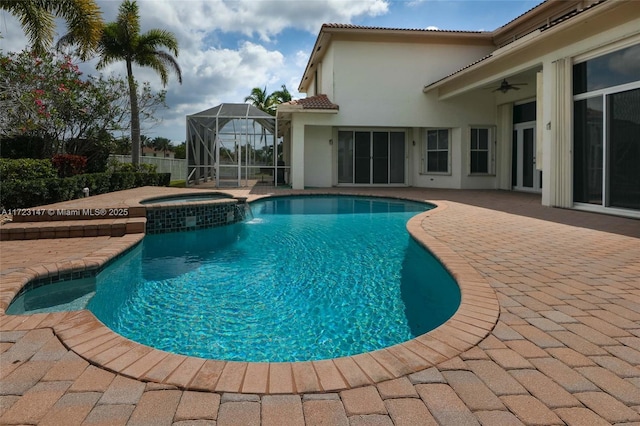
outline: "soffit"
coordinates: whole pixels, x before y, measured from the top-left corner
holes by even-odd
[[[597,5],[584,12],[552,24],[544,30],[537,30],[501,48],[479,61],[464,68],[449,76],[425,86],[424,91],[438,90],[439,99],[446,99],[475,89],[540,65],[542,57],[564,46],[576,43],[607,30],[631,21],[640,17],[639,10],[634,2],[625,2],[610,1]]]

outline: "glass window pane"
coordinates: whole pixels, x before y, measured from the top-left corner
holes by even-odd
[[[384,184],[388,183],[388,158],[373,158],[373,183],[380,184]]]
[[[610,206],[635,209],[640,209],[640,89],[627,91],[613,94],[607,97],[607,108],[608,114],[607,121],[608,137],[609,171],[608,175],[609,201]]]
[[[573,85],[574,95],[587,92],[628,83],[640,80],[640,44],[638,44],[574,65],[573,70]]]
[[[437,152],[429,152],[427,155],[427,171],[432,172],[437,172],[438,170],[438,159],[436,153]]]
[[[379,183],[384,184],[388,183],[388,154],[389,136],[388,132],[373,132],[373,183]]]
[[[489,142],[489,130],[487,129],[479,129],[478,132],[478,148],[484,150],[488,150]]]
[[[391,132],[390,135],[390,158],[389,156],[390,170],[389,183],[404,183],[405,179],[405,132]]]
[[[373,157],[376,158],[382,157],[387,158],[388,154],[388,136],[389,136],[388,132],[373,132]]]
[[[441,129],[443,130],[438,130],[438,149],[448,149],[448,129]]]
[[[448,172],[448,152],[444,151],[438,151],[434,152],[430,152],[428,155],[428,172],[440,172],[444,173]]]
[[[488,173],[488,153],[485,151],[475,151],[471,153],[471,173]]]
[[[535,143],[533,135],[533,129],[525,128],[527,129],[523,129],[523,139],[522,148],[523,152],[522,177],[523,181],[522,186],[529,188],[534,188],[534,175],[535,171],[534,162],[535,150],[534,152]]]
[[[517,179],[517,175],[518,167],[517,169],[518,157],[518,149],[517,136],[517,132],[515,129],[512,133],[512,162],[511,160],[512,168],[511,172],[512,178],[512,186],[515,187],[518,185]]]
[[[471,129],[471,149],[477,149],[478,145],[478,129]]]
[[[427,134],[427,149],[429,150],[433,150],[437,149],[437,131],[428,131]]]
[[[370,169],[371,151],[370,132],[355,132],[355,176],[354,183],[370,183]]]
[[[513,124],[535,121],[536,119],[536,102],[535,101],[524,104],[514,105],[513,110]]]
[[[349,131],[339,131],[338,136],[338,183],[353,183],[353,132]]]
[[[573,196],[575,202],[602,204],[603,151],[603,97],[600,96],[574,102],[574,140],[573,144],[574,164],[574,181]]]
[[[448,152],[446,151],[439,151],[437,152],[438,160],[438,172],[448,172]]]

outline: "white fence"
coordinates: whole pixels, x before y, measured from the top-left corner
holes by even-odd
[[[162,173],[171,173],[171,180],[186,180],[187,164],[185,159],[179,159],[159,157],[141,156],[139,161],[144,164],[151,164],[157,166],[157,172]],[[113,158],[123,163],[131,163],[131,155],[110,155],[110,158]]]

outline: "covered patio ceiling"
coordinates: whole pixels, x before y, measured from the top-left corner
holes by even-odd
[[[483,58],[439,80],[425,85],[423,89],[424,93],[437,93],[439,99],[444,100],[478,89],[498,86],[501,80],[515,76],[519,78],[542,69],[542,61],[545,56],[564,46],[576,43],[626,22],[635,16],[632,9],[638,6],[630,2],[605,1],[575,12],[571,15],[555,21],[547,23],[540,28],[500,48]]]

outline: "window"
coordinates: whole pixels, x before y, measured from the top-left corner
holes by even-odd
[[[531,102],[521,103],[514,105],[513,110],[513,124],[528,122],[532,122],[536,121],[536,101]]]
[[[449,173],[449,129],[431,129],[426,131],[426,139],[423,143],[422,170],[423,173]]]
[[[473,174],[486,174],[494,172],[492,171],[491,129],[486,127],[486,128],[471,128],[470,155],[470,172]]]
[[[606,88],[637,82],[638,80],[638,70],[637,59],[640,54],[640,43],[629,47],[606,54],[574,65],[573,70],[573,89],[574,95],[595,91]]]

